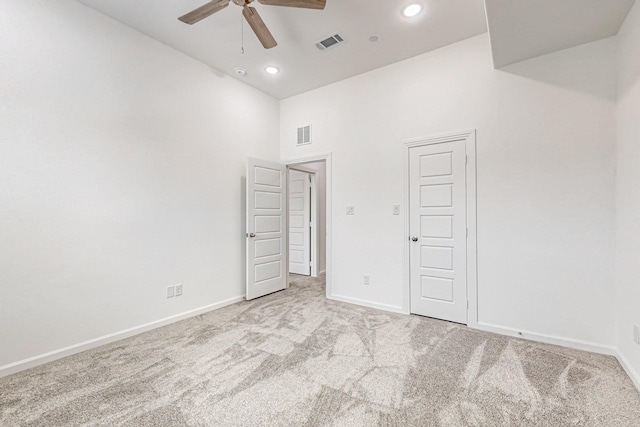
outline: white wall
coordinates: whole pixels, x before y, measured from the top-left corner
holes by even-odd
[[[317,224],[319,237],[318,242],[318,273],[326,271],[326,161],[317,161],[294,166],[297,169],[315,173],[316,177],[317,195]]]
[[[633,325],[640,325],[640,3],[636,3],[619,34],[618,62],[619,74],[618,86],[619,100],[617,115],[617,221],[616,264],[617,298],[616,311],[618,315],[617,331],[617,344],[619,351],[626,361],[628,367],[632,369],[636,382],[640,387],[640,347],[633,342]]]
[[[279,130],[283,160],[333,151],[334,207],[333,294],[402,310],[403,216],[391,216],[391,205],[403,203],[402,140],[466,128],[478,128],[479,320],[484,323],[605,345],[613,344],[613,260],[615,99],[614,40],[605,40],[518,64],[501,71],[492,70],[487,36],[481,36],[283,101],[278,128],[278,102],[72,1],[4,0],[0,3],[0,202],[0,366],[243,295],[244,163],[247,156],[277,160]],[[637,237],[639,140],[639,9],[636,5],[621,34],[618,122],[618,254],[617,346],[638,372],[639,348],[632,343],[631,324],[637,322],[639,241]],[[295,148],[296,126],[314,124],[314,145]],[[165,285],[183,283],[185,295],[177,299],[164,299]],[[247,107],[256,112],[249,127],[243,119]],[[345,217],[344,207],[356,205],[356,216]],[[371,274],[372,286],[362,286],[363,273]]]
[[[0,366],[242,295],[244,263],[244,177],[246,156],[278,160],[279,102],[91,10],[71,0],[4,0],[0,1],[0,257]],[[166,300],[165,286],[178,283],[184,286],[183,297]],[[246,123],[246,111],[252,111],[250,124]]]
[[[609,39],[532,60],[501,70],[494,70],[486,34],[282,101],[281,106],[281,157],[286,160],[332,151],[333,233],[333,295],[399,311],[403,310],[403,257],[405,240],[402,216],[392,216],[392,204],[403,204],[403,140],[462,129],[477,128],[478,149],[478,236],[479,322],[599,345],[613,345],[614,159],[615,123],[615,40]],[[295,147],[296,126],[312,123],[314,128],[314,145]],[[345,205],[355,205],[356,216],[345,216]],[[362,286],[362,274],[371,274],[371,286]]]

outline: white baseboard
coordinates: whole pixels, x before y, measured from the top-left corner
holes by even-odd
[[[568,338],[520,330],[512,328],[494,325],[480,322],[474,325],[470,325],[471,328],[513,337],[534,341],[576,349],[601,354],[613,356],[617,356],[617,351],[615,347],[601,344]]]
[[[352,304],[386,311],[403,314],[407,314],[402,307],[378,303],[365,300],[337,295],[333,294],[327,297],[329,299]]]
[[[543,334],[521,331],[511,328],[493,325],[480,322],[470,327],[476,329],[508,336],[511,336],[528,340],[567,347],[580,350],[617,357],[616,358],[635,386],[640,392],[640,373],[637,372],[617,347],[604,345],[585,341],[566,338]]]
[[[0,367],[0,377],[2,377],[30,368],[75,354],[107,344],[164,326],[173,323],[189,318],[197,316],[245,300],[243,295],[178,314],[162,319],[103,336],[56,350],[11,363]]]
[[[634,384],[636,388],[640,391],[640,375],[633,367],[622,353],[618,350],[616,353],[616,356],[619,362]]]
[[[326,275],[326,270],[321,270],[323,271],[318,272],[318,276],[325,275]]]
[[[0,367],[0,378],[30,368],[120,340],[173,323],[219,309],[244,300],[244,295],[229,299],[138,326],[49,352],[9,364]],[[608,355],[615,356],[636,387],[640,392],[640,375],[632,366],[622,353],[614,347],[584,341],[525,331],[521,331],[511,328],[493,325],[480,322],[470,327],[476,329],[508,336],[556,345]],[[407,314],[402,307],[382,304],[360,299],[336,295],[330,295],[329,299],[396,313]]]
[[[640,374],[635,370],[622,353],[615,347],[581,340],[519,330],[511,328],[479,322],[468,326],[470,328],[512,337],[566,347],[610,356],[616,357],[620,364],[631,379],[635,386],[640,392]],[[336,295],[332,295],[327,297],[329,299],[382,310],[403,314],[408,314],[402,307],[382,304],[360,299]]]

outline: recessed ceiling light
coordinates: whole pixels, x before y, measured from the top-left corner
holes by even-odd
[[[234,70],[234,71],[237,75],[244,76],[246,75],[246,69],[242,67],[236,67]]]
[[[423,7],[419,4],[412,4],[403,9],[403,15],[407,17],[413,17],[417,15],[421,12],[422,8]]]
[[[374,36],[369,37],[369,41],[373,43],[377,42],[379,39],[379,37],[374,35]]]
[[[273,66],[267,66],[265,69],[265,71],[269,74],[274,75],[279,73],[279,69],[277,67]]]

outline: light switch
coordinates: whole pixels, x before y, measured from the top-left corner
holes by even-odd
[[[346,209],[346,215],[355,215],[355,207],[353,206],[347,206]]]
[[[393,205],[393,215],[400,215],[400,205]]]

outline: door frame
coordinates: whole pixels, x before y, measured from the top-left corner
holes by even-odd
[[[320,244],[318,220],[319,216],[317,183],[317,176],[315,172],[309,172],[311,179],[311,225],[312,223],[311,230],[311,277],[317,278],[319,274],[319,255],[320,249],[319,244]]]
[[[476,158],[476,129],[462,131],[452,132],[425,137],[416,138],[403,141],[404,145],[404,159],[403,163],[404,185],[404,226],[405,230],[404,261],[404,283],[403,310],[406,314],[410,314],[411,275],[410,266],[410,215],[409,208],[410,162],[410,148],[465,140],[466,164],[465,184],[466,188],[466,216],[468,233],[467,240],[467,275],[466,279],[468,308],[467,309],[467,325],[471,327],[478,327],[478,293],[477,270],[477,191]]]
[[[281,162],[288,168],[295,168],[295,165],[301,165],[305,163],[311,163],[321,161],[325,161],[326,179],[326,212],[325,216],[326,220],[326,297],[330,298],[332,294],[332,213],[332,153],[325,153],[304,157],[292,158]],[[287,230],[289,226],[288,221],[289,217],[288,206],[287,209],[286,218]],[[288,267],[288,253],[289,249],[287,241],[286,256],[286,262]],[[288,270],[287,272],[287,287],[290,280]]]
[[[310,237],[310,263],[311,261],[310,277],[318,278],[319,250],[319,237],[318,216],[319,216],[317,196],[318,196],[316,184],[317,180],[316,173],[304,169],[304,164],[299,168],[297,164],[292,166],[287,166],[287,180],[289,177],[289,171],[295,171],[305,173],[310,176],[310,220],[311,224]],[[288,211],[286,215],[290,215]]]

